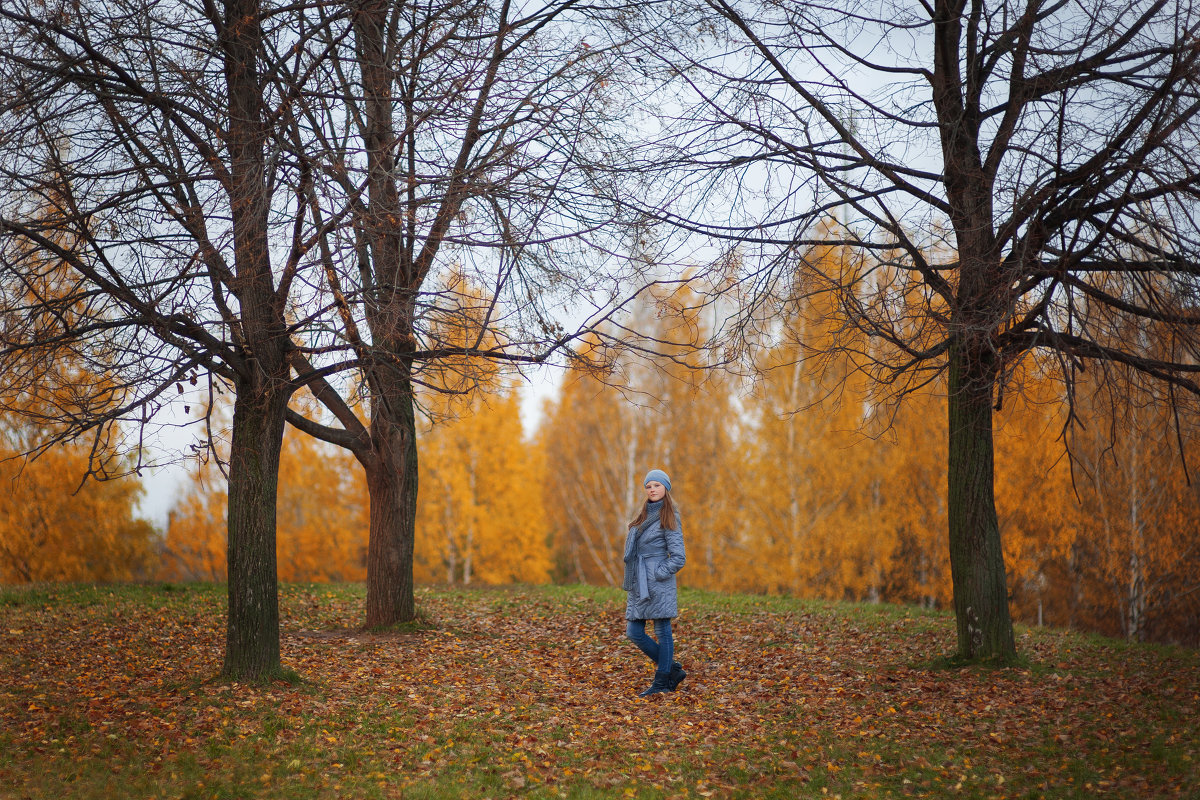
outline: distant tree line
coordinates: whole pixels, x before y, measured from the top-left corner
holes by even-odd
[[[422,453],[414,575],[416,582],[463,585],[558,582],[619,583],[623,530],[640,497],[638,481],[650,463],[670,472],[684,515],[689,564],[680,577],[683,585],[708,589],[949,608],[953,592],[945,539],[945,421],[937,411],[944,387],[933,386],[895,406],[878,406],[848,357],[829,359],[818,370],[798,359],[804,343],[827,335],[838,320],[829,307],[806,301],[778,321],[755,381],[682,363],[655,370],[632,359],[620,364],[621,375],[579,367],[568,375],[529,436],[523,430],[518,385],[505,382],[465,397],[431,396],[441,416],[420,426]],[[1163,399],[1147,397],[1116,419],[1105,406],[1075,410],[1090,422],[1070,443],[1077,461],[1073,471],[1062,435],[1065,411],[1055,383],[1032,368],[1020,377],[1023,392],[1004,409],[997,432],[997,493],[1014,618],[1024,623],[1072,627],[1135,640],[1200,645],[1200,498],[1185,478]],[[214,462],[194,472],[160,533],[133,517],[139,485],[132,479],[87,484],[72,495],[87,454],[76,450],[72,467],[58,449],[31,464],[11,483],[2,522],[3,582],[59,580],[224,580],[226,491]],[[366,579],[369,497],[349,454],[292,431],[282,450],[277,553],[280,579],[287,581],[360,581]],[[1185,432],[1189,452],[1200,432],[1194,424]],[[694,317],[688,326],[701,335],[704,326]]]

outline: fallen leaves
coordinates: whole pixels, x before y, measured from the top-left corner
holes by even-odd
[[[765,609],[733,610],[718,596],[689,596],[675,630],[679,656],[690,673],[679,692],[642,700],[633,695],[651,680],[652,665],[624,640],[618,593],[574,596],[569,589],[420,590],[420,603],[436,630],[367,634],[353,628],[361,610],[361,587],[284,587],[283,659],[306,683],[251,686],[216,682],[224,636],[221,592],[196,586],[160,598],[149,588],[81,590],[47,602],[9,603],[0,666],[0,745],[14,760],[0,764],[0,787],[31,798],[67,798],[87,784],[98,797],[118,769],[125,796],[333,797],[367,793],[401,796],[409,786],[452,796],[555,796],[573,786],[591,786],[613,796],[938,796],[956,790],[982,797],[1075,794],[1121,797],[1171,797],[1200,780],[1197,751],[1200,687],[1197,653],[1159,648],[1114,648],[1100,641],[1045,630],[1024,639],[1030,669],[933,671],[920,665],[948,649],[953,626],[928,615],[857,612],[852,622],[840,609],[775,603]]]

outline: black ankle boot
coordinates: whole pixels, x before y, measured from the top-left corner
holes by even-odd
[[[673,662],[671,670],[668,676],[668,691],[675,691],[680,683],[687,677],[687,673],[683,670],[682,665],[678,662]]]
[[[638,694],[639,697],[648,697],[655,694],[662,693],[670,691],[669,684],[670,672],[660,672],[656,671],[652,684],[646,689]]]

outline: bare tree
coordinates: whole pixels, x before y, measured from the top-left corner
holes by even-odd
[[[235,392],[229,471],[228,558],[229,604],[224,674],[232,678],[265,678],[281,670],[275,562],[275,493],[288,399],[297,386],[290,374],[291,335],[287,323],[288,299],[309,242],[299,237],[309,206],[298,198],[306,179],[296,160],[269,135],[273,121],[295,93],[295,81],[311,59],[295,26],[296,7],[268,8],[255,0],[196,5],[148,0],[105,2],[6,2],[0,5],[0,129],[1,232],[6,286],[33,287],[46,262],[66,268],[52,297],[5,294],[5,318],[50,323],[5,326],[4,364],[36,363],[36,354],[71,343],[115,382],[103,405],[60,404],[58,435],[69,436],[92,430],[100,447],[121,421],[139,424],[161,407],[164,395],[207,372]],[[66,302],[77,310],[71,315],[45,313]]]
[[[834,292],[848,326],[868,336],[855,355],[883,392],[901,394],[917,386],[945,386],[949,424],[948,533],[960,656],[1009,659],[1015,652],[993,488],[993,420],[1021,360],[1043,352],[1070,393],[1077,370],[1099,370],[1116,383],[1120,365],[1134,381],[1163,381],[1175,391],[1198,392],[1197,193],[1200,181],[1197,9],[1189,3],[1160,0],[894,3],[829,4],[768,0],[704,0],[651,6],[639,56],[650,74],[679,90],[679,108],[668,121],[675,140],[660,140],[642,165],[653,177],[645,204],[682,229],[716,236],[741,252],[749,268],[741,272],[742,311],[727,322],[726,336],[746,336],[775,301],[786,301],[801,271],[805,290]],[[812,247],[846,245],[871,257],[835,274],[804,258]],[[1150,350],[1111,334],[1126,318],[1145,319],[1167,346]]]
[[[629,250],[615,204],[604,203],[598,168],[620,150],[615,125],[625,110],[613,106],[606,87],[616,76],[615,45],[602,49],[586,40],[599,6],[576,12],[577,0],[525,3],[485,0],[391,3],[366,0],[349,4],[346,13],[320,20],[321,37],[332,57],[307,79],[304,98],[293,110],[293,129],[314,180],[308,196],[316,220],[344,219],[346,224],[324,225],[315,254],[323,277],[312,317],[301,323],[315,331],[311,346],[293,354],[299,380],[307,381],[333,420],[289,415],[299,429],[350,450],[365,469],[370,501],[366,626],[375,627],[413,619],[413,550],[417,492],[416,389],[461,393],[475,390],[480,378],[525,365],[571,361],[573,342],[602,324],[648,282],[612,254]],[[339,358],[350,358],[358,369],[357,398],[327,374],[338,369]]]
[[[32,204],[11,206],[3,215],[13,274],[26,274],[33,263],[15,255],[39,249],[71,265],[81,297],[96,297],[100,307],[84,321],[6,343],[7,352],[29,352],[52,339],[89,342],[98,364],[124,378],[122,398],[100,415],[63,411],[64,435],[148,415],[181,378],[202,371],[235,390],[229,500],[230,641],[227,674],[263,673],[278,666],[273,520],[282,421],[351,450],[365,469],[371,498],[366,625],[377,626],[413,618],[412,553],[417,487],[415,386],[466,393],[489,364],[524,365],[571,359],[570,343],[612,317],[649,282],[617,254],[632,250],[602,181],[613,173],[592,169],[622,151],[610,124],[624,112],[606,96],[616,65],[611,48],[593,47],[585,38],[601,8],[568,0],[543,5],[496,2],[249,4],[223,9],[135,0],[123,5],[4,8],[7,82],[15,99],[4,108],[14,131],[0,154],[10,195],[55,199],[51,216],[35,220]],[[330,417],[308,418],[285,404],[301,386],[311,389]],[[258,652],[275,667],[242,667],[242,653],[271,638]],[[28,170],[33,158],[50,159],[52,169]]]

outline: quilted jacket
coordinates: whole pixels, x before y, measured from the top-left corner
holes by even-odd
[[[642,527],[628,529],[625,550],[625,566],[623,587],[628,593],[626,620],[639,620],[673,618],[677,616],[677,589],[675,575],[686,563],[681,521],[677,522],[677,530],[663,530],[657,515],[653,515]]]

